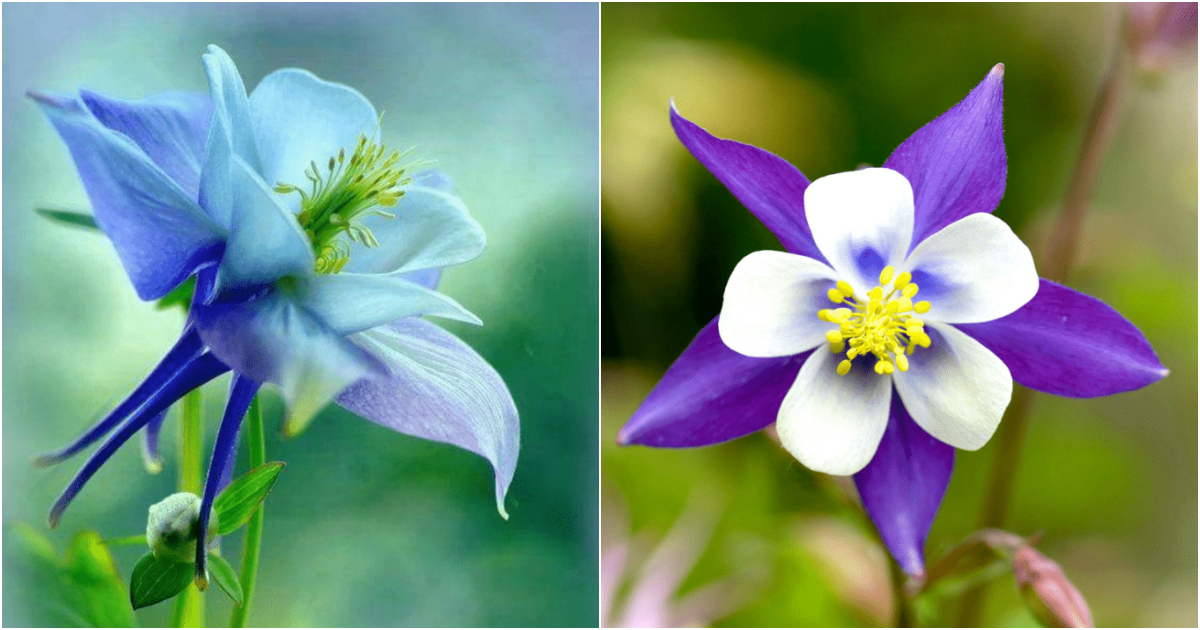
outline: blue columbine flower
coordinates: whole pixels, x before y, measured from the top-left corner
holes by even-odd
[[[1003,196],[1007,166],[1002,129],[1002,65],[997,65],[962,102],[915,133],[879,168],[832,175],[811,183],[789,163],[756,147],[716,138],[671,110],[673,128],[687,149],[779,238],[787,252],[754,252],[741,261],[729,279],[720,316],[707,325],[667,372],[620,433],[621,443],[673,448],[710,445],[747,435],[775,422],[783,446],[808,468],[832,474],[853,475],[864,505],[892,555],[909,575],[922,575],[924,542],[952,473],[954,449],[976,450],[989,440],[1009,402],[1013,381],[1043,392],[1072,397],[1094,397],[1141,388],[1167,375],[1142,333],[1103,302],[1036,276],[1031,254],[1004,223],[990,215]]]
[[[93,206],[97,223],[109,237],[140,298],[159,299],[187,278],[196,276],[195,292],[183,335],[161,362],[123,403],[65,448],[41,458],[41,463],[59,462],[107,436],[51,509],[52,526],[89,478],[134,434],[147,427],[146,452],[156,459],[155,439],[162,412],[187,392],[230,370],[234,373],[229,401],[217,437],[203,496],[201,527],[206,529],[212,501],[230,477],[241,420],[261,383],[276,384],[288,407],[284,433],[298,434],[331,397],[349,410],[393,430],[466,448],[488,459],[495,470],[497,507],[505,518],[504,497],[516,466],[519,437],[518,413],[507,387],[492,367],[466,344],[418,316],[431,315],[480,324],[474,315],[435,289],[442,268],[472,260],[484,250],[485,236],[440,172],[411,172],[404,155],[386,149],[380,139],[379,115],[365,97],[347,86],[326,82],[304,70],[284,69],[268,75],[249,96],[230,57],[212,45],[203,59],[211,94],[164,93],[138,101],[117,100],[84,90],[74,97],[31,93],[69,147]],[[205,548],[197,546],[197,573],[204,576]]]

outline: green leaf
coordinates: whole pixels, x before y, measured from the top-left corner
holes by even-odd
[[[40,215],[48,219],[67,225],[101,231],[92,215],[73,211],[39,208],[35,211]]]
[[[190,307],[194,292],[195,284],[195,278],[193,275],[180,284],[167,294],[156,302],[156,308],[159,310],[165,310],[177,306],[182,308],[186,312]]]
[[[147,553],[137,562],[130,579],[130,588],[131,602],[134,609],[146,607],[178,595],[192,582],[195,576],[195,565],[158,559],[151,553]]]
[[[220,588],[240,607],[243,603],[243,591],[237,575],[231,566],[220,556],[211,552],[208,556],[210,573]]]
[[[76,535],[67,553],[65,575],[78,594],[81,607],[85,612],[85,617],[98,626],[132,626],[134,621],[131,609],[126,603],[126,592],[117,568],[107,545],[95,531],[83,531]]]
[[[9,579],[5,588],[6,615],[6,621],[20,620],[17,625],[47,627],[131,627],[134,623],[134,617],[125,588],[107,547],[95,532],[85,531],[75,537],[65,557],[60,557],[48,539],[37,529],[18,523],[7,526],[5,532],[4,559],[5,574]]]
[[[216,499],[213,508],[217,516],[218,524],[218,534],[223,536],[232,533],[245,524],[262,503],[285,464],[281,462],[268,462],[249,471],[231,483]]]

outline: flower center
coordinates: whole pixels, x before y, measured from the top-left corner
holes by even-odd
[[[839,328],[828,332],[826,337],[834,354],[846,353],[846,358],[836,367],[839,375],[848,374],[854,357],[871,354],[877,358],[874,369],[877,374],[891,374],[896,369],[907,372],[909,365],[907,355],[911,355],[917,346],[928,348],[932,340],[924,331],[924,322],[915,316],[928,312],[931,305],[927,300],[913,304],[912,299],[918,292],[918,285],[911,282],[911,274],[907,272],[896,275],[893,266],[887,266],[880,274],[879,285],[868,292],[866,301],[857,299],[850,284],[842,280],[827,293],[831,302],[845,306],[833,309],[821,309],[817,316],[823,321],[839,324]]]
[[[381,210],[379,206],[392,207],[404,193],[403,187],[412,180],[406,176],[406,169],[397,164],[402,156],[397,150],[388,155],[384,144],[369,141],[364,134],[359,140],[351,156],[347,160],[344,149],[328,159],[327,170],[319,169],[314,161],[304,173],[311,185],[306,189],[296,185],[278,182],[274,191],[283,194],[295,192],[301,196],[300,212],[296,217],[309,239],[316,256],[315,269],[317,273],[330,274],[339,272],[349,262],[350,246],[346,239],[372,248],[380,244],[371,231],[360,220],[372,214],[391,219],[396,215]]]

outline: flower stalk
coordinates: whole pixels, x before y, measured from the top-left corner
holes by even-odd
[[[253,601],[263,528],[265,504],[259,506],[247,524],[240,579],[243,592],[243,602],[241,606],[236,606],[232,612],[229,624],[231,628],[245,627]],[[265,463],[266,458],[262,415],[259,399],[256,395],[249,407],[246,424],[244,428],[250,457],[249,466],[251,470]]]
[[[1105,77],[1087,118],[1081,149],[1067,189],[1060,213],[1055,221],[1038,266],[1040,273],[1049,280],[1062,281],[1067,276],[1074,261],[1091,197],[1118,123],[1130,82],[1130,55],[1118,39]],[[1004,527],[1028,421],[1033,404],[1034,391],[1019,386],[1014,388],[1013,397],[1004,421],[999,426],[996,437],[997,445],[989,476],[987,498],[981,507],[979,526],[985,528]],[[987,582],[963,594],[958,623],[960,627],[977,627],[986,602]]]
[[[180,438],[179,444],[180,456],[179,491],[197,494],[203,492],[202,479],[203,475],[202,452],[203,443],[202,434],[202,391],[198,388],[189,392],[183,397],[181,407]],[[205,627],[203,593],[192,583],[176,599],[172,617],[172,627]]]

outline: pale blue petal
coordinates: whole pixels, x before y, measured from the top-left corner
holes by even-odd
[[[231,179],[232,161],[235,157],[228,131],[228,123],[221,117],[214,115],[206,145],[206,151],[199,181],[198,198],[199,204],[215,223],[228,231],[231,223],[233,201]]]
[[[454,445],[481,455],[491,463],[495,472],[497,508],[505,519],[504,499],[517,463],[519,447],[519,418],[513,399],[500,375],[471,348],[449,333],[428,322],[414,317],[354,335],[354,340],[383,361],[391,370],[391,376],[361,379],[337,396],[337,402],[348,410],[394,431]]]
[[[152,161],[177,183],[190,198],[196,199],[201,167],[213,109],[211,100],[205,94],[184,92],[169,92],[134,101],[111,98],[86,90],[80,90],[81,99],[95,117],[106,127],[125,135],[142,149]]]
[[[271,191],[243,160],[235,158],[230,166],[230,189],[232,204],[231,229],[218,277],[218,293],[269,284],[285,276],[306,277],[314,266],[314,256],[308,241],[294,215],[279,205]]]
[[[192,311],[202,338],[214,355],[235,371],[259,382],[269,382],[279,387],[289,412],[285,422],[285,434],[294,435],[306,427],[316,412],[347,385],[366,376],[386,374],[386,367],[371,355],[318,321],[280,292],[271,291],[253,300],[235,303],[194,304]]]
[[[392,219],[373,215],[362,220],[362,224],[370,228],[380,243],[379,247],[368,248],[356,243],[345,271],[364,273],[380,273],[403,272],[460,264],[478,257],[485,248],[486,238],[483,229],[470,215],[462,201],[455,195],[430,187],[414,184],[405,188],[405,193],[394,207],[382,209],[396,216]]]
[[[426,288],[397,275],[368,275],[342,273],[331,275],[313,275],[296,298],[301,305],[332,329],[341,334],[355,333],[388,323],[404,317],[423,315],[437,316],[478,325],[482,323],[476,316],[449,297]]]
[[[261,159],[261,175],[273,186],[279,183],[308,186],[303,172],[312,162],[321,168],[342,149],[351,154],[361,134],[377,141],[379,117],[368,100],[352,88],[320,79],[306,70],[284,68],[265,77],[249,97],[250,114]]]
[[[103,126],[77,99],[30,93],[68,146],[92,204],[97,223],[113,243],[118,255],[138,294],[144,301],[161,298],[201,265],[219,256],[223,234],[189,195],[128,138]]]
[[[257,170],[261,164],[251,124],[250,109],[248,99],[243,81],[234,63],[225,51],[213,44],[207,47],[208,53],[201,57],[208,79],[215,115],[224,121],[235,152]]]

